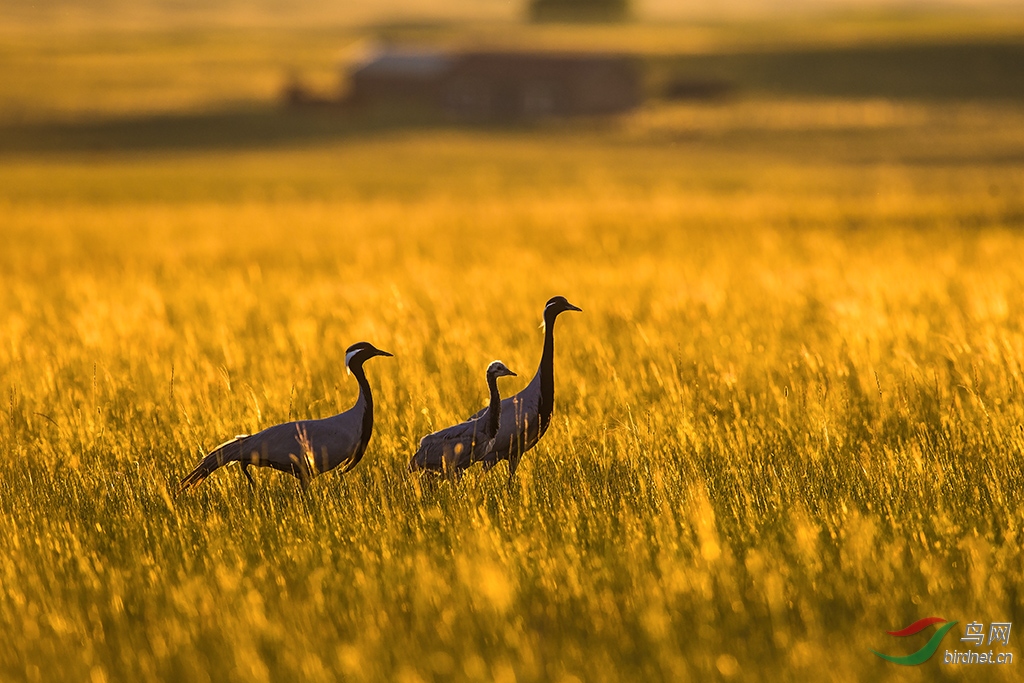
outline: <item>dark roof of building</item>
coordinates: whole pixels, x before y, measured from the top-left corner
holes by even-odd
[[[414,79],[427,79],[439,77],[448,71],[454,60],[449,54],[437,51],[402,49],[404,50],[388,49],[374,53],[358,64],[352,74],[375,77],[396,77]]]

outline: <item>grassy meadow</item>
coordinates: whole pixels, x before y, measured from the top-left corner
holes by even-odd
[[[273,103],[276,67],[256,68],[238,82],[217,73],[244,73],[213,38],[182,49],[202,77],[174,79],[178,93],[147,111],[141,64],[171,73],[184,63],[165,49],[183,37],[72,36],[49,52],[28,32],[7,42],[6,70],[37,76],[9,86],[0,133],[0,611],[0,679],[20,681],[220,681],[1017,680],[1022,666],[946,667],[939,654],[918,668],[884,663],[871,649],[905,655],[918,647],[883,634],[925,616],[1024,626],[1024,230],[1024,91],[997,83],[962,99],[940,89],[902,98],[836,85],[820,96],[744,70],[725,40],[701,43],[706,58],[753,83],[722,102],[654,102],[620,120],[461,128],[434,121],[382,123],[329,111],[280,111]],[[422,435],[464,418],[485,402],[484,368],[497,357],[521,375],[500,384],[506,393],[525,386],[540,356],[542,304],[557,293],[585,310],[560,316],[556,331],[556,408],[551,428],[508,486],[505,464],[452,485],[410,478],[404,468]],[[396,355],[366,364],[377,407],[375,433],[362,463],[348,475],[326,474],[303,495],[295,479],[257,470],[255,491],[232,465],[181,499],[172,492],[199,456],[227,438],[291,419],[328,416],[352,405],[357,388],[344,369],[344,348],[364,339]],[[313,31],[274,42],[308,47],[302,63],[324,75],[339,47]],[[76,66],[95,83],[81,92],[62,81]],[[1012,52],[1024,41],[1005,31],[990,41]],[[965,650],[958,626],[943,647]],[[934,72],[907,81],[942,83]]]

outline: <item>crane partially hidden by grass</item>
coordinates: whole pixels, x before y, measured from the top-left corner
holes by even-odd
[[[250,485],[255,484],[247,468],[251,466],[268,467],[297,476],[305,489],[311,478],[342,466],[342,473],[349,472],[361,459],[373,433],[374,407],[371,389],[363,368],[363,363],[372,357],[393,355],[376,348],[368,342],[358,342],[347,349],[345,357],[346,366],[359,383],[359,394],[355,405],[348,410],[328,418],[290,422],[276,425],[252,435],[241,435],[219,446],[207,455],[180,483],[179,494],[199,484],[221,467],[232,462],[238,462]]]
[[[409,471],[431,471],[457,477],[474,462],[480,459],[491,449],[500,424],[502,407],[497,381],[500,376],[517,376],[500,361],[494,361],[487,367],[486,378],[490,399],[488,407],[469,420],[438,431],[423,437],[415,454],[409,464]]]

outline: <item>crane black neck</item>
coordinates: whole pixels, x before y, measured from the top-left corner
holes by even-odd
[[[501,399],[497,386],[497,377],[488,373],[487,380],[490,396],[490,400],[485,433],[488,438],[493,438],[500,426]]]
[[[368,381],[366,378],[362,361],[354,361],[349,364],[349,370],[356,379],[360,389],[360,396],[365,397],[368,403],[372,404],[372,398]]]
[[[361,400],[363,404],[359,443],[353,461],[348,469],[355,466],[361,458],[367,447],[372,433],[373,425],[373,402],[372,393],[360,360],[349,364],[350,371],[357,381],[360,391],[356,406],[357,408]]]
[[[554,396],[553,362],[554,352],[554,325],[559,311],[545,311],[544,319],[545,327],[545,333],[544,344],[538,372],[540,379],[540,392],[539,411],[540,427],[543,432],[546,428],[553,410]]]

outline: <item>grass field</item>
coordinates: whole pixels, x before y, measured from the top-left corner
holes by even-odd
[[[1015,86],[957,98],[942,90],[909,98],[855,90],[816,96],[771,80],[722,104],[658,103],[621,120],[464,129],[433,122],[377,126],[326,112],[277,112],[257,70],[230,95],[246,106],[209,110],[223,90],[183,76],[178,110],[152,116],[129,80],[84,104],[57,79],[18,91],[23,113],[0,126],[0,386],[4,394],[0,433],[0,679],[37,681],[520,680],[1017,680],[1021,664],[983,668],[942,665],[942,651],[919,668],[889,665],[870,650],[904,654],[918,648],[883,634],[927,615],[966,622],[1024,622],[1022,539],[1024,508],[1024,97]],[[499,357],[521,376],[502,385],[517,391],[536,368],[542,303],[559,293],[585,310],[559,319],[556,335],[556,408],[552,427],[507,487],[504,467],[431,486],[403,471],[422,434],[462,419],[484,403],[486,362]],[[355,401],[355,381],[344,372],[344,348],[362,338],[396,355],[366,365],[378,408],[374,436],[363,462],[348,475],[326,474],[303,496],[295,479],[260,471],[254,492],[232,466],[177,501],[169,494],[199,456],[226,438],[290,419],[331,415]],[[170,69],[157,40],[138,42],[128,53]],[[197,41],[196,62],[220,63],[218,41]],[[958,626],[943,647],[964,650]],[[942,81],[933,71],[907,81]]]

